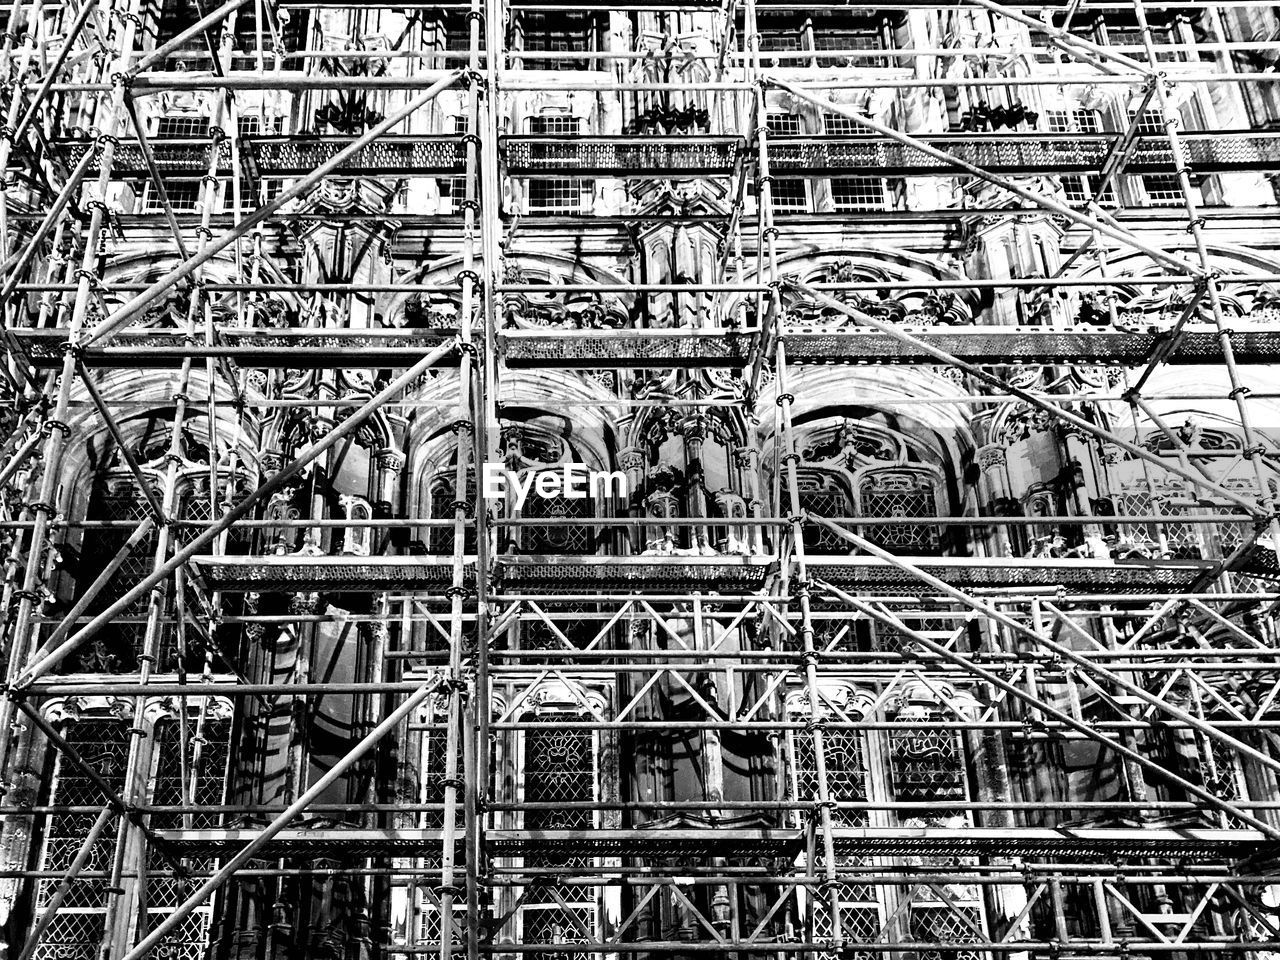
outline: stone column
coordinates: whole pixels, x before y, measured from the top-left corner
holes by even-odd
[[[748,516],[757,521],[763,518],[763,502],[760,495],[760,453],[754,442],[747,445],[737,447],[733,449],[734,462],[740,473],[740,488],[746,503]],[[763,528],[757,524],[749,530],[743,539],[750,544],[751,551],[758,555],[764,553],[763,538]]]
[[[618,460],[619,466],[625,471],[630,502],[625,505],[624,514],[637,519],[645,516],[640,495],[643,491],[645,472],[645,459],[643,451],[636,447],[627,447],[619,453]],[[623,537],[630,545],[632,553],[640,553],[643,548],[645,531],[642,527],[623,532]]]
[[[1006,516],[1011,514],[1011,507],[1016,501],[1012,491],[1007,462],[1007,449],[1003,444],[991,443],[978,449],[976,457],[988,495],[988,503],[991,513],[996,516]],[[1015,538],[1011,537],[1009,526],[1000,525],[994,529],[992,536],[995,555],[1009,557],[1018,555],[1013,546]]]
[[[694,412],[680,422],[680,432],[684,439],[686,472],[685,477],[685,507],[689,517],[704,518],[708,515],[703,482],[704,472],[702,463],[703,449],[710,423],[710,417],[702,412]],[[709,550],[707,526],[697,526],[690,530],[690,546],[700,552]]]

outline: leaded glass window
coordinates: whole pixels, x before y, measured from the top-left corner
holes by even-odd
[[[550,809],[526,810],[523,816],[524,828],[535,830],[591,829],[595,821],[593,809],[568,806],[596,801],[598,774],[595,733],[591,730],[566,728],[561,723],[591,719],[587,714],[552,714],[525,717],[526,721],[543,723],[548,728],[523,731],[522,789],[524,803],[566,804]],[[598,892],[595,887],[558,884],[541,884],[527,893],[521,916],[524,941],[531,943],[584,943],[596,940],[596,899]],[[536,857],[525,859],[525,869],[554,868],[578,873],[594,864],[588,857],[561,858]],[[536,952],[532,955],[543,960],[588,960],[588,954]]]
[[[452,520],[455,515],[455,469],[446,469],[432,478],[429,488],[430,515],[433,520]],[[462,499],[466,504],[466,519],[472,522],[465,533],[463,554],[474,554],[476,550],[476,536],[474,526],[474,505],[476,494],[475,473],[468,468],[466,490]],[[438,554],[451,554],[454,550],[454,532],[452,526],[431,527],[429,535],[430,552]]]
[[[213,806],[223,802],[229,755],[230,719],[201,716],[199,710],[191,710],[185,732],[179,718],[166,716],[158,720],[153,728],[152,751],[153,767],[151,801],[155,806],[179,806],[187,804]],[[147,919],[151,929],[164,921],[189,893],[188,885],[172,876],[168,861],[152,849],[148,854],[148,869],[146,887]],[[166,955],[176,960],[202,960],[208,940],[212,919],[212,906],[206,902],[185,919],[177,934],[166,939]],[[218,814],[199,814],[164,813],[151,815],[151,827],[158,829],[206,829],[218,826],[223,818]],[[217,865],[212,857],[197,857],[187,862],[193,870],[213,870]]]
[[[1160,538],[1163,534],[1169,557],[1177,559],[1198,559],[1203,554],[1195,525],[1185,523],[1162,521],[1146,523],[1133,523],[1120,525],[1122,535],[1134,545],[1157,557],[1161,553]],[[1172,487],[1153,497],[1145,484],[1137,484],[1125,489],[1114,498],[1115,512],[1123,515],[1175,517],[1185,512],[1185,506],[1176,500],[1183,492],[1178,488]]]
[[[844,730],[829,730],[823,735],[828,789],[833,800],[850,802],[867,801],[867,773],[863,737],[856,731]],[[796,796],[797,800],[816,800],[818,796],[817,767],[812,734],[797,732],[793,738]],[[844,826],[861,826],[867,823],[867,812],[863,810],[837,809],[832,812],[832,823]]]
[[[889,748],[893,788],[897,800],[904,801],[964,800],[966,794],[963,750],[957,733],[953,730],[930,728],[923,724],[947,719],[941,711],[929,711],[927,717],[910,716],[922,722],[918,729],[890,731]],[[898,720],[909,719],[903,714],[899,714]]]
[[[910,914],[910,929],[912,940],[921,943],[970,943],[979,941],[978,934],[969,924],[980,928],[981,914],[979,908],[961,906],[955,909],[945,904],[939,905],[913,905]],[[915,960],[981,960],[982,954],[976,950],[923,950],[907,956],[914,956]]]
[[[582,803],[594,800],[597,780],[593,731],[586,729],[568,729],[558,725],[558,721],[588,719],[583,716],[548,715],[529,719],[544,722],[549,726],[546,730],[535,729],[524,732],[523,785],[524,801],[528,803]],[[591,826],[593,817],[591,809],[565,809],[527,810],[523,819],[527,829],[571,829]]]
[[[222,803],[228,769],[230,720],[201,716],[196,710],[188,717],[184,738],[183,725],[177,717],[164,717],[156,723],[154,734],[156,758],[151,802],[155,806],[178,806],[187,803],[210,806]],[[195,814],[187,818],[177,813],[162,813],[151,816],[151,827],[158,829],[192,828],[201,829],[217,827],[221,822],[221,815],[215,813]]]
[[[41,941],[33,960],[95,960],[103,938],[109,881],[104,878],[85,878],[74,885]],[[129,722],[114,715],[69,721],[61,725],[61,733],[70,745],[117,793],[124,787],[129,746]],[[63,871],[71,864],[97,818],[95,813],[57,814],[47,820],[41,864],[42,871]],[[93,782],[61,752],[51,747],[50,804],[101,807],[106,799]],[[117,828],[113,817],[95,845],[83,871],[111,873]],[[53,896],[59,882],[52,878],[39,881],[36,898],[36,910],[39,915]]]
[[[425,710],[420,716],[420,721],[439,728],[422,731],[420,762],[420,802],[430,804],[444,804],[447,781],[447,711],[441,704]],[[444,810],[424,811],[420,816],[422,825],[428,827],[441,827],[444,822]],[[457,821],[461,822],[463,806],[459,802],[457,812]],[[461,758],[460,758],[455,776],[461,776]]]
[[[829,519],[851,516],[853,512],[850,498],[843,483],[834,474],[812,471],[802,471],[798,477],[799,503],[802,510]],[[804,543],[806,551],[818,554],[847,554],[853,549],[850,544],[828,529],[816,524],[806,524],[804,528]]]
[[[140,740],[137,762],[145,769],[152,764],[151,802],[158,805],[183,804],[181,782],[185,756],[193,804],[219,804],[226,778],[230,721],[207,716],[201,723],[194,715],[185,742],[176,718],[158,720],[151,737]],[[36,960],[94,960],[102,944],[109,880],[84,875],[72,888],[36,952]],[[60,732],[70,745],[117,794],[124,794],[133,722],[120,716],[99,714],[62,722]],[[96,818],[96,813],[54,815],[48,820],[42,849],[41,870],[64,871],[75,857]],[[99,807],[106,799],[90,778],[58,749],[50,747],[50,804]],[[172,876],[169,862],[152,849],[145,877],[146,927],[154,929],[190,891]],[[173,960],[200,960],[207,950],[212,907],[204,904],[190,915],[175,934],[165,940],[161,951]],[[114,817],[94,846],[85,872],[111,872],[118,830]],[[198,828],[218,824],[218,816],[152,815],[150,825],[158,829]],[[40,880],[36,893],[37,914],[49,902],[57,886],[57,879]],[[197,859],[190,864],[195,869],[212,869],[213,859]]]
[[[876,943],[881,941],[880,932],[883,925],[883,912],[874,884],[841,882],[837,884],[842,938],[847,943]],[[819,941],[830,937],[832,932],[829,901],[824,895],[810,896],[809,901],[812,905],[812,940]],[[883,955],[876,952],[845,948],[839,955],[828,952],[817,954],[823,960],[836,960],[837,956],[846,960],[877,960]],[[872,857],[838,857],[839,869],[843,872],[855,867],[874,867]],[[813,869],[821,870],[822,864],[820,860]]]
[[[521,531],[527,554],[589,554],[595,552],[593,527],[571,523],[573,519],[589,518],[595,516],[591,498],[569,499],[563,496],[541,497],[535,495],[527,498],[521,512],[522,518],[552,521],[545,526],[527,527]]]
[[[938,512],[937,482],[933,475],[923,470],[886,469],[870,472],[862,478],[859,489],[861,516],[874,519],[937,517]],[[862,534],[869,540],[891,551],[912,554],[936,554],[940,548],[939,528],[929,524],[884,523],[866,525]]]

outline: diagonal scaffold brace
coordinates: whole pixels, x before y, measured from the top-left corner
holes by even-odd
[[[1173,704],[1066,646],[1055,641],[992,606],[948,584],[912,563],[882,548],[836,523],[810,513],[808,519],[855,546],[911,576],[939,593],[959,602],[982,615],[1076,665],[1085,672],[1110,683],[1201,733],[1280,774],[1280,762],[1270,756]]]
[[[307,446],[297,457],[199,534],[167,561],[129,590],[68,640],[28,665],[10,691],[10,696],[19,695],[31,683],[48,672],[123,611],[212,543],[219,536],[318,457],[355,431],[387,402],[413,383],[421,375],[457,350],[457,343],[451,342],[432,350],[325,435]]]
[[[816,581],[819,586],[844,603],[882,624],[889,627],[935,655],[964,669],[992,686],[1050,716],[1067,727],[1098,743],[1216,807],[1250,825],[1272,839],[1280,839],[1279,829],[1158,764],[1133,749],[1079,721],[1066,712],[1016,686],[995,673],[921,634],[882,607],[878,608],[824,581]]]

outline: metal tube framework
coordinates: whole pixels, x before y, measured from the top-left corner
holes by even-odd
[[[6,349],[0,515],[5,540],[0,775],[6,908],[21,960],[55,955],[76,916],[97,917],[102,957],[136,960],[189,943],[209,957],[274,954],[303,905],[350,899],[343,937],[368,940],[372,956],[1006,956],[1251,955],[1279,950],[1280,840],[1280,517],[1276,509],[1280,430],[1262,372],[1280,359],[1274,203],[1252,210],[1257,256],[1230,263],[1232,208],[1202,206],[1242,175],[1280,175],[1280,137],[1185,128],[1204,105],[1272,101],[1277,75],[1248,68],[1280,39],[1227,34],[1224,17],[1262,4],[1215,5],[1204,43],[1168,32],[1203,4],[986,1],[876,8],[881,37],[910,28],[899,49],[812,40],[839,4],[806,5],[799,50],[773,50],[787,6],[752,0],[575,9],[474,0],[412,18],[386,5],[229,0],[164,36],[141,0],[13,0],[0,46],[4,68],[3,342]],[[480,490],[484,465],[530,470],[519,432],[553,420],[624,433],[664,416],[680,425],[687,515],[663,513],[644,450],[614,451],[633,490],[590,515],[523,513]],[[971,430],[966,470],[934,512],[885,517],[813,507],[820,417],[940,422],[953,415]],[[1053,250],[998,277],[951,266],[928,275],[806,275],[795,267],[839,229],[840,216],[969,257],[995,225],[1052,225]],[[921,130],[913,110],[1040,104],[1083,86],[1126,115],[1102,148],[1035,152],[1041,130]],[[1008,463],[992,456],[1002,418],[1033,417],[1065,462],[1054,506],[1012,514]],[[609,277],[591,266],[525,278],[543,243],[634,257],[663,229],[670,271]],[[934,182],[966,198],[945,209],[837,209],[835,183],[892,183],[900,193]],[[610,103],[640,125],[644,106],[706,109],[705,130],[640,138],[607,112]],[[582,190],[580,180],[618,185],[626,204],[606,217],[535,203],[538,190]],[[586,95],[599,136],[548,135],[520,112]],[[1118,462],[1141,469],[1146,499],[1107,511],[1085,488]],[[163,104],[199,99],[209,136],[189,142],[158,135]],[[533,747],[550,733],[588,748],[587,768],[539,769]],[[591,49],[537,48],[536,23],[594,23]],[[967,322],[885,312],[914,298],[976,304]],[[1182,206],[1155,216],[1133,201],[1153,175],[1176,181]],[[696,798],[651,753],[666,741],[690,743]],[[90,516],[106,489],[96,472],[136,491],[129,518]],[[1240,442],[1224,446],[1178,415],[1201,402]],[[80,735],[118,720],[118,753],[95,762]],[[630,308],[628,322],[562,319],[585,302]],[[326,493],[364,455],[368,498]],[[1147,297],[1173,320],[1154,332],[1126,319]],[[562,555],[527,549],[568,530],[590,546]],[[716,505],[711,478],[737,477],[740,513]],[[1105,16],[1132,18],[1138,42],[1107,43]],[[343,733],[327,755],[307,734],[337,716]],[[1104,303],[1091,328],[1066,312],[1085,295]],[[788,206],[796,186],[829,206],[811,217]],[[732,424],[738,432],[722,466],[703,454]],[[408,309],[448,301],[455,313],[410,323]],[[707,229],[712,252],[690,267],[691,232]],[[751,742],[757,767],[743,775],[725,757]],[[1008,319],[1036,298],[1060,298],[1035,320]],[[912,554],[935,528],[958,546]],[[425,477],[426,450],[449,450],[444,469]],[[674,23],[716,41],[699,49]],[[61,795],[78,776],[89,798]],[[804,133],[779,130],[788,109]]]

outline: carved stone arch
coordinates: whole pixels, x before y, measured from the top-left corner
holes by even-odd
[[[1051,413],[1020,400],[1014,400],[1001,404],[991,415],[987,429],[991,442],[1007,448],[1037,434],[1052,432],[1061,421]]]
[[[635,307],[635,295],[626,293],[581,291],[551,293],[514,292],[503,294],[499,304],[499,326],[535,328],[543,327],[616,328],[631,325]],[[462,257],[452,257],[425,265],[410,274],[405,281],[445,289],[422,292],[402,292],[386,295],[379,300],[376,310],[384,327],[425,327],[456,330],[461,306],[461,290],[457,280],[464,266]],[[507,256],[504,262],[505,272],[501,282],[616,286],[627,284],[628,278],[619,273],[550,252],[526,252]],[[518,314],[526,319],[512,320]]]
[[[65,722],[73,722],[89,715],[113,716],[123,721],[132,721],[134,706],[133,698],[105,695],[88,696],[80,695],[71,697],[52,698],[41,705],[41,712],[45,719],[52,723]]]
[[[607,717],[610,708],[609,699],[604,692],[597,688],[572,678],[562,676],[553,679],[545,678],[537,682],[528,693],[520,707],[520,715],[536,714],[540,716],[591,713]]]
[[[535,371],[515,371],[505,380],[502,398],[504,409],[519,412],[522,421],[543,417],[573,424],[565,436],[569,437],[588,465],[595,469],[615,469],[619,446],[614,426],[623,417],[624,407],[610,404],[618,399],[597,382],[569,371],[539,370]],[[448,459],[458,441],[451,430],[456,416],[456,373],[446,373],[429,381],[405,397],[407,402],[420,404],[414,411],[406,430],[407,490],[418,490],[424,475]],[[565,404],[581,403],[582,407],[574,409],[572,418],[566,418],[562,406],[548,411],[545,403],[550,396]],[[495,437],[490,439],[496,447],[501,438]]]
[[[1108,300],[1114,299],[1119,323],[1134,329],[1165,328],[1176,322],[1191,298],[1193,287],[1191,283],[1133,283],[1097,288],[1080,288],[1064,295],[1076,304],[1074,315],[1079,322],[1099,324],[1109,321]],[[1274,323],[1280,317],[1280,284],[1268,281],[1225,281],[1219,283],[1219,298],[1228,319]],[[1256,250],[1225,244],[1214,244],[1208,248],[1210,269],[1229,275],[1280,274],[1280,258],[1265,255]],[[1105,270],[1099,263],[1084,263],[1068,273],[1072,278],[1159,279],[1168,269],[1154,263],[1145,255],[1133,252],[1109,258]],[[1188,244],[1168,251],[1187,260],[1190,273],[1198,270],[1200,263],[1195,247]],[[1212,314],[1207,298],[1202,298],[1192,322],[1212,323]]]
[[[644,449],[655,429],[672,429],[669,422],[680,417],[677,408],[656,405],[642,408],[626,420],[621,441],[623,448]],[[705,422],[704,430],[717,441],[728,445],[739,446],[747,442],[749,430],[744,407],[736,406],[713,409],[698,414]],[[660,395],[649,395],[645,399],[654,400],[665,399]]]
[[[191,712],[203,712],[206,718],[228,720],[233,719],[234,711],[232,702],[229,698],[221,696],[197,696],[186,698],[186,711]],[[148,699],[145,707],[146,715],[152,724],[157,720],[163,718],[178,718],[183,708],[183,699],[167,696]]]
[[[879,467],[901,471],[927,471],[938,483],[936,506],[943,514],[959,511],[969,502],[964,490],[973,480],[977,446],[967,407],[959,404],[900,404],[893,401],[931,396],[941,398],[963,396],[954,385],[921,371],[878,367],[872,375],[843,368],[816,367],[797,370],[790,385],[796,397],[792,407],[794,437],[804,467],[842,477],[845,488],[858,495],[858,482],[864,468]],[[772,476],[779,466],[773,454],[773,431],[778,425],[773,402],[776,385],[770,385],[761,395],[763,464],[762,489],[772,489]],[[835,542],[826,545],[827,551],[847,552],[846,545],[835,551]],[[854,501],[845,516],[859,512]],[[962,541],[952,540],[952,549],[962,548]]]
[[[1189,416],[1199,421],[1204,428],[1241,433],[1239,410],[1234,400],[1227,396],[1232,387],[1230,380],[1221,366],[1180,366],[1156,370],[1150,381],[1151,406],[1170,428],[1181,428]],[[1272,377],[1268,367],[1240,367],[1239,382],[1258,394],[1248,399],[1253,416],[1255,442],[1262,442],[1270,449],[1280,445],[1280,401],[1265,395],[1271,393]],[[1117,418],[1116,433],[1141,443],[1155,427],[1154,423],[1143,413],[1138,419],[1139,429],[1135,436],[1131,417]],[[1161,393],[1191,395],[1198,399],[1160,399]],[[1219,399],[1199,399],[1212,396]]]
[[[60,511],[71,517],[83,516],[94,480],[106,471],[125,468],[115,448],[115,443],[97,410],[90,404],[81,387],[76,386],[72,395],[85,401],[71,419],[63,471],[65,479],[58,503]],[[168,427],[172,414],[174,384],[169,374],[161,371],[121,370],[102,376],[97,385],[107,399],[128,399],[130,406],[117,411],[117,422],[126,440],[137,444],[149,430],[158,444],[168,445]],[[261,448],[259,425],[251,413],[238,413],[224,385],[218,382],[214,390],[219,402],[216,409],[217,423],[210,431],[205,406],[189,411],[183,422],[193,446],[217,451],[219,465],[229,468],[233,461],[239,474],[256,476]],[[203,374],[192,373],[191,394],[196,395],[209,389]],[[154,457],[142,456],[144,462]]]
[[[822,716],[830,716],[834,706],[854,720],[869,716],[879,699],[874,692],[862,687],[852,679],[833,677],[819,678],[819,711]],[[787,715],[807,717],[813,715],[807,688],[795,688],[786,695],[785,708]]]
[[[239,295],[232,291],[210,293],[215,323],[231,326],[258,327],[280,327],[297,326],[302,306],[301,298],[287,288],[296,282],[285,275],[271,258],[264,257],[257,260],[259,283],[284,285],[287,289],[251,294],[246,299],[247,310],[243,320],[239,315]],[[115,309],[133,297],[134,291],[114,289],[125,285],[152,284],[182,264],[174,254],[139,253],[111,259],[104,273],[104,303],[108,309]],[[185,307],[188,302],[190,286],[180,283],[175,285],[139,318],[133,322],[134,326],[180,326],[186,322]],[[234,283],[242,280],[241,268],[230,256],[217,256],[202,266],[202,280],[211,283]]]
[[[968,690],[940,680],[909,680],[901,686],[887,705],[890,712],[897,715],[916,706],[932,709],[939,708],[950,712],[959,720],[974,720],[981,707],[980,701]]]
[[[791,410],[796,423],[819,419],[823,416],[848,416],[840,411],[850,409],[850,397],[858,397],[857,410],[893,410],[893,416],[916,436],[936,436],[957,463],[976,446],[971,413],[963,403],[914,403],[904,406],[900,401],[926,398],[959,399],[969,395],[950,380],[936,376],[929,368],[887,367],[861,368],[817,366],[797,368],[791,371],[789,388],[795,398]],[[763,449],[770,443],[779,425],[776,402],[778,394],[776,382],[763,387],[757,407],[760,412],[760,437]]]
[[[907,283],[905,288],[823,292],[879,319],[913,326],[941,324],[972,324],[987,306],[991,295],[979,289],[936,290],[936,281],[965,281],[962,269],[929,257],[901,249],[844,247],[833,252],[799,251],[778,260],[777,275],[790,276],[806,284],[829,282]],[[790,326],[852,326],[855,321],[797,292],[784,294],[784,305]],[[731,326],[753,313],[754,294],[742,294],[725,298],[720,321]],[[744,282],[754,282],[758,277],[753,270],[744,275]]]
[[[1209,524],[1178,522],[1179,514],[1200,512],[1237,513],[1241,509],[1211,489],[1200,488],[1118,450],[1106,467],[1106,488],[1111,512],[1169,517],[1159,523],[1119,524],[1107,530],[1118,535],[1126,547],[1132,545],[1149,555],[1163,555],[1181,559],[1228,556],[1248,536],[1249,522],[1222,521]],[[1243,456],[1246,446],[1245,434],[1231,401],[1186,401],[1166,400],[1153,406],[1177,439],[1177,444],[1144,415],[1125,435],[1172,466],[1179,463],[1178,443],[1199,452],[1198,462],[1218,486],[1241,496],[1258,499],[1263,492],[1274,500],[1280,493],[1280,473],[1275,464],[1280,445],[1275,431],[1255,429],[1251,439],[1265,455],[1250,461]],[[1271,401],[1258,401],[1254,415],[1264,422],[1275,422],[1259,413]],[[1266,491],[1259,490],[1256,463],[1262,466]],[[1187,392],[1201,392],[1188,384]]]

